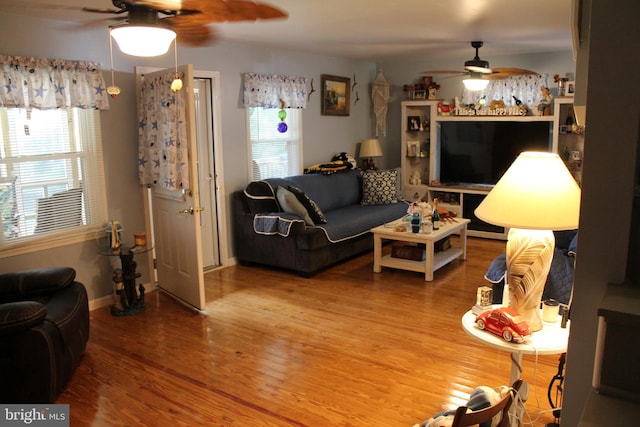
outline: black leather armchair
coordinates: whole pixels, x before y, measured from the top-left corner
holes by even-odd
[[[0,403],[54,403],[69,381],[80,362],[89,337],[89,316],[87,292],[83,284],[75,281],[76,270],[66,267],[55,267],[0,274],[0,379]]]

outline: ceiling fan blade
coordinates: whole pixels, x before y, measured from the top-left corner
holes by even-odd
[[[108,14],[118,14],[126,12],[126,10],[122,9],[116,10],[118,9],[106,8],[98,8],[82,7],[81,10],[85,12],[97,13]]]
[[[197,47],[211,44],[217,40],[218,38],[216,31],[209,26],[201,25],[172,25],[169,26],[176,32],[176,39],[178,43],[182,43]]]
[[[228,0],[227,3],[229,13],[226,18],[227,21],[246,21],[263,20],[280,18],[284,18],[288,17],[288,14],[276,8],[263,3],[258,3],[246,0]]]
[[[457,74],[462,75],[467,73],[465,71],[449,70],[429,70],[427,71],[422,71],[421,74],[427,75],[448,74]]]
[[[493,68],[493,73],[485,75],[484,74],[484,78],[493,80],[507,78],[507,77],[523,75],[536,75],[539,74],[533,71],[519,68]]]
[[[191,22],[203,25],[211,23],[215,23],[245,21],[249,21],[283,18],[289,16],[286,12],[266,4],[243,0],[183,0],[182,5],[183,11],[190,11]]]
[[[128,18],[125,16],[114,16],[114,17],[98,19],[84,22],[80,23],[77,27],[79,29],[87,29],[96,27],[101,26],[110,26],[119,24],[127,21]]]

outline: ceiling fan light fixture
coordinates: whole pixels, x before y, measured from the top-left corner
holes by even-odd
[[[471,77],[469,78],[463,79],[463,83],[466,89],[472,91],[479,91],[484,90],[487,86],[489,82],[489,80],[484,79],[475,77]]]
[[[471,45],[475,50],[475,56],[472,60],[465,61],[465,70],[469,71],[473,73],[483,73],[487,74],[492,72],[488,61],[480,59],[479,54],[479,50],[483,45],[483,41],[472,41]]]
[[[465,70],[473,72],[484,73],[491,73],[492,71],[489,66],[489,62],[484,60],[470,60],[465,62]]]
[[[111,28],[111,36],[114,38],[122,52],[129,55],[141,57],[152,57],[166,54],[176,36],[175,32],[169,29],[159,26],[141,25],[124,25]]]

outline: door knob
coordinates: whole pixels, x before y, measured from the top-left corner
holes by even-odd
[[[201,207],[197,208],[190,207],[187,209],[181,210],[177,213],[189,214],[193,215],[195,211],[196,212],[200,212],[204,211],[204,208]]]

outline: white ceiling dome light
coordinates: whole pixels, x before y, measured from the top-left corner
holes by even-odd
[[[169,29],[156,25],[127,24],[111,28],[111,35],[117,43],[122,52],[129,55],[143,57],[152,57],[166,54],[176,36],[175,32]]]

